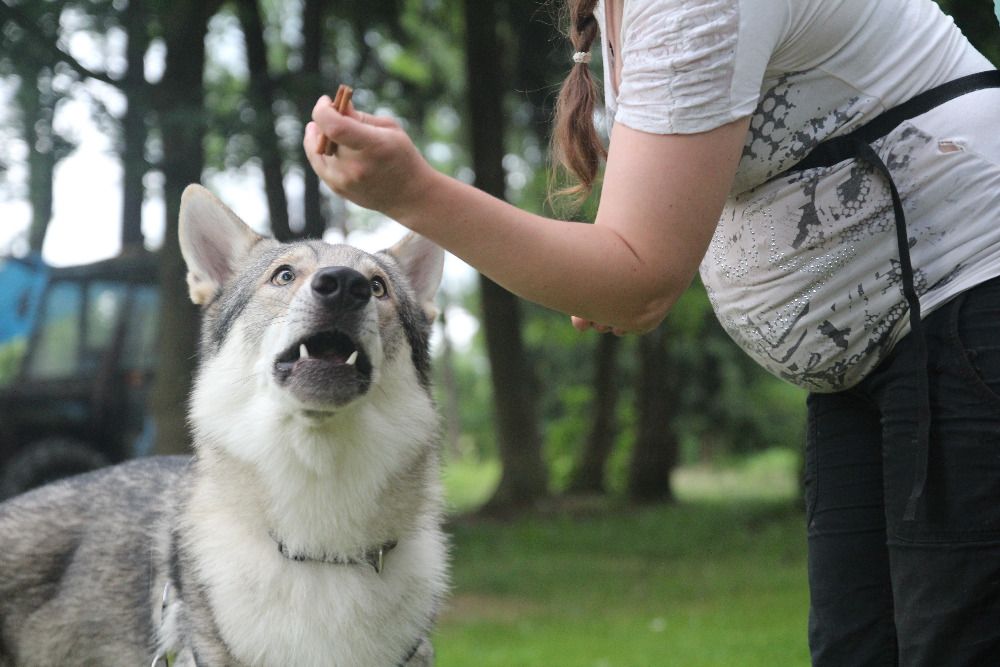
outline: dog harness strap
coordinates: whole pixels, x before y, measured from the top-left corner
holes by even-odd
[[[919,298],[915,287],[904,208],[890,171],[870,143],[885,136],[903,122],[927,112],[945,102],[973,91],[1000,86],[1000,71],[992,70],[959,78],[923,92],[904,103],[885,112],[861,127],[845,135],[826,140],[818,145],[801,161],[784,173],[791,173],[819,167],[828,167],[848,159],[860,159],[872,167],[885,178],[890,191],[893,207],[903,293],[908,307],[908,316],[915,349],[914,374],[917,392],[917,424],[914,439],[914,473],[913,486],[902,516],[904,521],[915,521],[926,490],[930,451],[930,428],[931,414],[927,342],[921,317]]]

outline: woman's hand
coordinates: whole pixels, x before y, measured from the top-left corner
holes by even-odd
[[[361,206],[379,211],[391,217],[404,206],[411,206],[426,190],[427,173],[433,171],[420,154],[404,130],[392,119],[359,112],[351,105],[344,115],[336,111],[329,96],[323,95],[313,108],[312,120],[305,128],[303,146],[313,170],[335,193]],[[320,150],[320,139],[324,135],[338,146],[334,155],[326,156]]]

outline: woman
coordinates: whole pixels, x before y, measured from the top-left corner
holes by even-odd
[[[605,99],[612,128],[595,225],[554,221],[522,211],[430,169],[395,122],[355,112],[340,115],[321,98],[303,139],[314,170],[335,192],[421,232],[518,295],[572,315],[575,327],[641,333],[656,327],[699,269],[717,315],[736,342],[772,373],[810,390],[807,465],[811,649],[814,665],[994,665],[1000,654],[1000,344],[1000,126],[1000,90],[995,71],[954,89],[946,83],[993,69],[930,0],[609,0],[568,2],[575,64],[561,94],[555,137],[556,156],[590,189],[603,154],[590,120],[594,100],[586,61],[599,35],[605,63]],[[316,151],[322,134],[341,146],[330,158]]]

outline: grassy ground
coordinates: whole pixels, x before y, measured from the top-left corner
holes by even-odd
[[[681,502],[675,506],[637,509],[587,501],[564,512],[507,523],[457,520],[451,528],[454,542],[454,594],[439,624],[435,639],[439,667],[569,667],[744,666],[791,667],[808,664],[805,636],[807,601],[802,515],[794,503],[795,457],[770,453],[747,464],[718,471],[702,468],[680,470],[674,480]],[[487,493],[496,470],[463,471],[452,468],[445,477],[451,496],[459,506]]]

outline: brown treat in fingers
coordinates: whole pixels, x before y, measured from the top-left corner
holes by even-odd
[[[350,106],[353,94],[353,89],[345,84],[341,84],[338,89],[331,105],[341,114],[346,114]],[[336,143],[329,140],[325,135],[321,135],[318,150],[319,153],[327,155],[335,155],[337,148]]]

